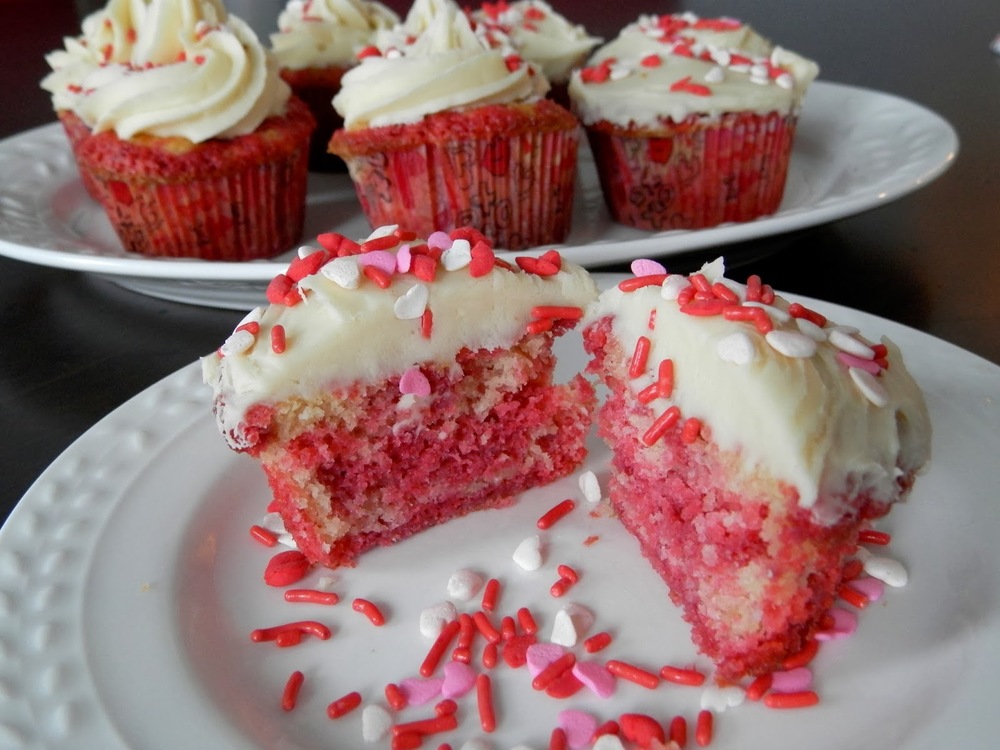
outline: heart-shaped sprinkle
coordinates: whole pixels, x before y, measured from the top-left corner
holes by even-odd
[[[395,254],[384,250],[375,250],[354,256],[359,266],[372,266],[381,270],[390,275],[396,271],[396,258]]]
[[[421,612],[419,620],[420,632],[424,637],[434,639],[439,635],[444,625],[457,618],[457,611],[453,603],[448,600],[426,608]]]
[[[448,594],[452,599],[460,601],[468,601],[472,599],[481,588],[484,582],[483,578],[475,572],[468,569],[459,569],[452,574],[447,583],[447,590]]]
[[[667,269],[659,262],[649,259],[642,258],[633,260],[630,267],[633,274],[638,277],[665,274]]]
[[[749,335],[742,331],[737,331],[719,340],[716,344],[716,353],[723,361],[738,365],[746,365],[752,363],[756,357],[756,350],[753,342]]]
[[[463,662],[453,660],[446,663],[443,668],[444,680],[441,689],[441,695],[446,698],[458,698],[466,694],[475,686],[476,678],[476,672],[468,665]]]
[[[906,568],[897,560],[886,557],[873,555],[867,558],[864,563],[864,570],[871,576],[892,587],[904,587],[908,581],[908,574]]]
[[[885,584],[877,578],[868,576],[862,576],[851,581],[848,585],[863,595],[870,601],[874,602],[882,598]]]
[[[680,274],[674,274],[667,277],[661,286],[661,298],[668,300],[676,300],[681,292],[691,284],[686,277]]]
[[[429,290],[425,284],[417,284],[409,288],[406,293],[396,299],[394,303],[394,313],[396,318],[400,320],[412,320],[419,319],[425,312],[429,298]]]
[[[557,719],[558,724],[565,732],[568,746],[574,750],[589,746],[598,725],[595,717],[583,711],[572,709],[559,711]]]
[[[411,249],[409,244],[403,244],[398,249],[396,253],[396,270],[400,273],[405,273],[409,272],[412,262],[412,258]]]
[[[362,711],[362,738],[367,743],[376,743],[387,736],[393,723],[392,717],[386,709],[377,704],[369,704]]]
[[[566,649],[556,643],[534,643],[528,647],[526,651],[526,663],[530,674],[533,678],[543,671],[548,665],[562,657],[566,653]]]
[[[775,692],[784,693],[800,692],[811,689],[813,678],[812,671],[806,667],[799,667],[785,671],[778,671],[773,673],[771,690]]]
[[[745,690],[737,686],[721,686],[713,685],[703,691],[700,702],[701,708],[718,712],[722,712],[730,708],[739,706],[745,701]]]
[[[571,603],[560,609],[554,617],[552,633],[550,639],[554,643],[568,647],[574,646],[593,624],[594,616],[590,611],[580,605]]]
[[[542,566],[541,541],[539,535],[533,535],[522,540],[513,553],[512,558],[517,565],[524,570],[529,571],[536,571]]]
[[[448,233],[441,231],[435,231],[428,236],[427,241],[428,248],[444,250],[451,246],[452,240]]]
[[[399,689],[408,705],[413,706],[422,705],[437,698],[440,694],[445,678],[406,678],[399,683]]]
[[[417,396],[428,396],[431,391],[430,384],[426,377],[419,368],[414,366],[403,373],[400,378],[399,385],[400,392],[405,395],[410,394]]]
[[[573,673],[579,680],[595,694],[603,699],[609,697],[614,693],[616,682],[615,676],[601,663],[589,661],[579,661],[574,664]]]
[[[399,224],[388,224],[375,228],[367,238],[366,241],[383,237],[393,234],[398,228]]]
[[[358,289],[361,274],[357,259],[358,256],[346,256],[333,259],[320,268],[320,272],[323,276],[345,289]]]
[[[624,746],[618,735],[608,733],[604,734],[597,738],[592,746],[591,750],[625,750]]]
[[[456,239],[449,248],[443,251],[440,260],[443,267],[448,271],[455,271],[464,268],[470,264],[472,259],[471,246],[468,240],[462,239]]]
[[[817,640],[822,641],[839,639],[851,636],[856,632],[858,624],[858,619],[856,614],[841,607],[832,607],[828,613],[832,621],[832,626],[825,630],[817,632],[815,636]]]

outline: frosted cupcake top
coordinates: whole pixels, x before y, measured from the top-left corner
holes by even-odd
[[[278,32],[270,36],[271,50],[282,68],[297,70],[306,68],[331,66],[350,67],[357,63],[356,53],[370,44],[377,30],[393,27],[400,23],[400,18],[393,10],[374,0],[290,0],[278,17]]]
[[[81,36],[64,39],[65,49],[52,52],[45,58],[53,70],[40,85],[52,94],[54,109],[73,111],[95,132],[113,131],[122,139],[142,133],[160,137],[181,136],[197,144],[212,138],[230,138],[253,132],[266,117],[283,113],[291,90],[278,76],[276,66],[248,25],[235,16],[228,16],[219,0],[111,0],[105,8],[84,18]]]
[[[629,385],[636,399],[651,408],[650,422],[636,425],[646,446],[654,447],[664,429],[699,429],[703,424],[721,449],[739,452],[748,478],[759,467],[797,488],[801,505],[812,508],[820,521],[835,522],[846,509],[833,505],[817,506],[818,497],[834,498],[869,492],[876,501],[889,502],[896,496],[898,476],[924,467],[930,456],[931,425],[923,395],[906,368],[898,348],[888,339],[873,344],[855,329],[838,325],[800,304],[788,302],[752,276],[745,285],[725,278],[721,259],[690,276],[667,273],[653,261],[637,261],[633,267],[639,275],[603,293],[586,318],[587,324],[611,315],[613,334],[631,360]]]
[[[714,116],[729,112],[797,113],[809,85],[820,72],[816,63],[773,44],[739,21],[726,18],[703,19],[689,13],[679,15],[643,16],[622,30],[616,39],[594,52],[586,67],[573,73],[569,90],[575,112],[586,125],[604,120],[624,127],[657,128],[664,120],[681,121],[692,114]]]
[[[539,65],[548,81],[563,83],[568,81],[571,70],[583,63],[590,52],[601,40],[588,34],[583,26],[571,23],[542,0],[518,0],[510,4],[501,0],[495,3],[487,2],[471,14],[475,22],[500,31],[508,36],[517,52],[526,59]]]
[[[401,28],[377,34],[376,47],[342,78],[340,91],[333,99],[333,107],[344,118],[346,128],[372,127],[419,122],[425,116],[445,111],[462,110],[495,104],[508,104],[538,101],[548,91],[549,83],[535,66],[524,62],[509,48],[499,44],[497,37],[475,32],[465,13],[455,4],[438,0],[417,0]]]
[[[248,409],[258,403],[272,403],[297,395],[307,398],[333,387],[399,378],[402,393],[418,398],[423,384],[418,365],[426,363],[452,364],[458,350],[509,347],[525,335],[580,320],[585,306],[596,299],[598,293],[588,272],[551,251],[540,258],[523,257],[514,266],[497,259],[487,241],[471,228],[433,234],[425,241],[392,225],[375,230],[361,245],[334,233],[318,237],[321,248],[307,248],[268,286],[269,307],[255,309],[215,353],[202,358],[204,381],[214,389],[217,420],[221,431],[235,449],[247,445],[247,437],[240,430]]]

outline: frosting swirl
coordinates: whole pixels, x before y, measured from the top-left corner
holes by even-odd
[[[377,30],[390,28],[400,23],[400,18],[394,11],[378,2],[365,0],[290,0],[278,18],[278,33],[270,35],[271,49],[281,68],[296,70],[312,67],[338,66],[349,67],[357,63],[356,53],[371,42]]]
[[[655,128],[668,119],[677,122],[692,114],[714,116],[728,112],[747,111],[763,114],[776,111],[791,114],[798,111],[807,88],[820,72],[816,63],[772,44],[744,23],[728,18],[703,19],[689,13],[681,15],[643,16],[623,29],[615,40],[597,50],[588,61],[588,67],[573,73],[569,90],[575,111],[586,125],[604,120],[624,126]]]
[[[197,143],[213,138],[230,138],[253,132],[266,117],[283,113],[291,91],[277,74],[277,66],[245,21],[227,14],[219,0],[111,0],[105,8],[90,15],[82,23],[82,36],[65,39],[65,48],[51,53],[45,58],[53,70],[40,84],[51,93],[56,110],[71,110],[96,132],[113,130],[123,140],[141,133],[161,137],[180,136]]]
[[[418,0],[403,26],[391,33],[378,35],[377,44],[383,54],[368,56],[343,76],[341,90],[333,99],[334,109],[343,116],[347,128],[371,127],[418,122],[425,116],[443,111],[467,109],[494,104],[505,104],[538,101],[548,89],[548,82],[536,67],[510,58],[511,50],[496,45],[497,41],[475,33],[466,15],[454,4]],[[409,30],[424,24],[425,28],[414,37]]]

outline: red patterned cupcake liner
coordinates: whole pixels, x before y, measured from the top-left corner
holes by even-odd
[[[531,120],[519,119],[514,127],[504,127],[504,119],[519,117],[509,112],[468,113],[468,117],[452,115],[412,125],[370,129],[360,132],[342,131],[333,140],[344,156],[363,209],[372,226],[399,223],[425,235],[437,230],[448,231],[464,225],[477,228],[498,247],[513,250],[563,242],[570,231],[580,129],[571,115],[560,107],[544,101],[536,130],[530,127]],[[345,141],[378,143],[379,147],[351,149]],[[552,116],[563,124],[552,128]]]
[[[89,180],[93,196],[101,203],[125,250],[151,256],[197,258],[220,261],[236,261],[272,257],[289,249],[302,237],[308,170],[308,138],[315,124],[305,104],[292,98],[285,116],[268,118],[254,133],[229,140],[214,140],[195,145],[183,139],[140,136],[123,142],[112,132],[90,134],[80,142],[76,157],[86,185]]]
[[[743,222],[776,212],[783,195],[796,123],[795,115],[777,114],[732,113],[711,120],[695,115],[654,134],[625,132],[605,122],[588,128],[588,135],[605,201],[614,221],[644,230],[698,229],[730,222]]]

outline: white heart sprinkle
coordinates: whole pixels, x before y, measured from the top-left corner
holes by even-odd
[[[456,239],[449,248],[442,252],[440,261],[444,269],[448,271],[456,271],[466,267],[470,264],[472,259],[471,250],[471,246],[468,240],[462,239]]]
[[[827,335],[824,329],[806,318],[796,318],[796,324],[800,332],[818,342],[823,342],[827,339]]]
[[[578,641],[589,629],[593,625],[594,617],[590,611],[580,605],[571,603],[562,608],[555,614],[550,642],[567,647],[573,647]]]
[[[704,77],[705,82],[710,83],[720,83],[725,80],[725,72],[721,66],[715,66],[706,73]]]
[[[307,245],[302,245],[297,249],[296,254],[298,258],[303,259],[308,256],[317,251],[317,248]]]
[[[817,348],[817,342],[806,335],[797,332],[780,330],[772,330],[766,334],[765,339],[770,346],[782,355],[792,358],[807,358],[815,355]]]
[[[528,571],[534,571],[539,569],[542,564],[541,541],[539,536],[534,535],[526,538],[519,543],[512,556],[513,561],[522,569]]]
[[[420,318],[425,313],[429,297],[429,290],[427,286],[422,284],[415,284],[394,302],[394,313],[396,318],[402,320],[412,320]]]
[[[736,686],[711,686],[703,691],[700,702],[701,708],[718,712],[722,712],[729,708],[741,705],[745,699],[745,693],[744,689]]]
[[[376,703],[365,706],[362,715],[362,739],[367,743],[379,742],[388,735],[393,723],[393,718],[386,709]]]
[[[254,345],[256,338],[250,331],[245,329],[238,330],[231,334],[221,346],[220,351],[223,356],[232,356],[244,353]]]
[[[389,225],[384,225],[374,229],[365,241],[379,238],[393,234],[398,228],[398,224],[391,224]]]
[[[579,486],[586,501],[593,503],[599,502],[602,498],[602,493],[598,478],[593,471],[588,470],[583,472],[580,476],[579,481]]]
[[[830,331],[828,339],[831,345],[842,351],[864,359],[874,359],[874,350],[866,344],[853,336],[838,329]]]
[[[666,274],[666,269],[663,265],[656,261],[651,259],[640,258],[632,261],[630,268],[633,274],[638,277],[663,274]]]
[[[459,569],[450,577],[447,586],[448,595],[453,599],[460,601],[468,601],[475,596],[482,586],[484,582],[482,577],[478,574],[468,569]]]
[[[273,512],[265,515],[261,520],[259,524],[264,528],[273,533],[277,538],[278,543],[293,548],[298,548],[291,534],[287,531],[282,518],[279,513]]]
[[[716,343],[716,353],[723,361],[738,365],[745,365],[753,362],[756,357],[756,350],[753,341],[747,333],[739,331],[726,336]]]
[[[439,635],[444,625],[457,618],[457,611],[453,603],[449,601],[444,601],[426,608],[420,613],[419,622],[420,633],[425,637],[433,639]]]
[[[412,367],[401,375],[399,383],[399,389],[402,394],[407,395],[421,396],[422,397],[430,395],[431,389],[429,381],[418,367]]]
[[[320,271],[323,276],[344,289],[358,289],[361,272],[355,256],[347,256],[333,259],[321,267]]]
[[[871,403],[878,407],[883,407],[887,405],[889,401],[888,393],[875,376],[865,370],[851,366],[848,371],[857,388]]]
[[[622,742],[618,735],[612,734],[603,734],[596,740],[592,746],[592,750],[625,750]]]
[[[908,573],[905,567],[897,560],[886,557],[871,555],[864,563],[864,570],[871,576],[892,587],[904,587],[908,581]]]
[[[680,274],[672,274],[665,279],[661,286],[661,298],[668,300],[676,300],[681,292],[691,284],[686,277]]]

